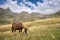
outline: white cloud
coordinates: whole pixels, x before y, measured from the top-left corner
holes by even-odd
[[[4,4],[3,5],[0,5],[0,8],[3,8],[5,9],[9,7],[14,12],[20,13],[21,11],[28,11],[30,14],[31,12],[39,12],[39,13],[44,13],[44,14],[51,14],[51,13],[54,13],[60,10],[60,0],[44,0],[44,3],[37,2],[36,4],[39,5],[37,6],[31,2],[26,0],[23,0],[23,2],[20,2],[20,6],[17,4],[17,1],[7,0],[7,2]],[[33,10],[25,5],[27,5],[31,6],[33,8]],[[23,3],[24,2],[24,3]]]
[[[7,0],[7,1],[4,5],[0,5],[0,8],[4,8],[5,9],[9,7],[14,13],[20,13],[22,11],[26,11],[30,12],[31,11],[30,8],[26,7],[21,1],[20,5],[21,5],[20,7],[17,3],[17,1]]]
[[[42,4],[37,6],[37,9],[41,11],[43,12],[41,13],[47,14],[51,14],[56,12],[60,10],[60,1],[58,0],[45,0],[43,4],[42,2]]]

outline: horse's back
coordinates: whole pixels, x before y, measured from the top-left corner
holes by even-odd
[[[22,26],[22,22],[13,22],[12,26],[15,28],[23,27]]]

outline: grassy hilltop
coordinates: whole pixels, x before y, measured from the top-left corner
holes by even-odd
[[[24,32],[22,32],[19,34],[17,30],[15,34],[15,31],[13,34],[11,31],[11,24],[1,25],[0,26],[0,40],[60,40],[60,18],[48,18],[50,19],[39,20],[31,22],[25,22],[24,24],[27,28],[28,26],[29,32],[28,30],[28,35],[25,35]]]

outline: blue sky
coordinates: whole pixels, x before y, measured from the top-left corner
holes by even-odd
[[[51,14],[56,12],[60,10],[60,0],[0,0],[0,8],[1,8],[5,9],[9,7],[11,10],[12,11],[16,13],[20,13],[22,11],[26,11],[30,13],[33,12],[37,12],[47,14]]]
[[[7,0],[0,0],[0,5],[4,4],[6,1]]]
[[[26,0],[29,1],[36,5],[37,2],[39,2],[43,3],[43,0]],[[17,0],[18,5],[20,2],[24,2],[21,0]]]
[[[38,5],[35,3],[39,2],[43,3],[43,0],[33,0],[35,1],[31,0],[26,0],[31,2],[36,5]],[[7,0],[0,0],[0,5],[4,4]],[[13,1],[17,1],[18,6],[20,2],[23,2],[23,0],[11,0]]]

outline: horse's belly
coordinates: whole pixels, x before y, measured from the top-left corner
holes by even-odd
[[[18,30],[22,30],[22,28],[21,27],[17,27],[14,29]]]

